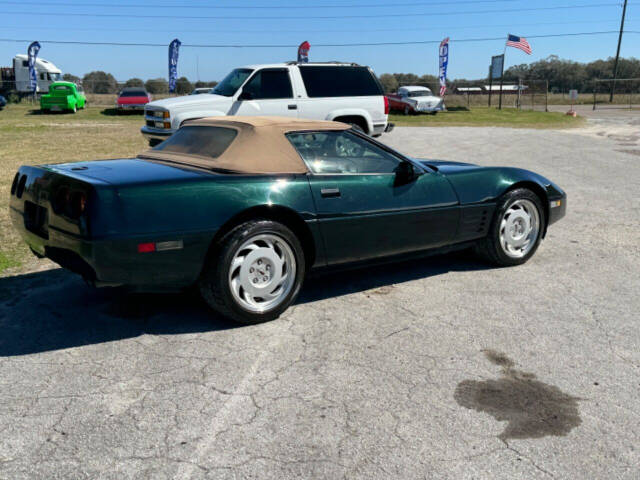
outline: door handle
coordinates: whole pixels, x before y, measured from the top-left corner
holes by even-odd
[[[295,104],[289,104],[288,107],[289,110],[297,110],[297,105]]]
[[[321,196],[324,198],[331,198],[340,197],[341,195],[340,190],[337,188],[324,188],[322,189],[321,190]]]

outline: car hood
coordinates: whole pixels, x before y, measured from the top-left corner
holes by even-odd
[[[199,95],[191,95],[162,99],[153,101],[148,104],[149,107],[157,107],[169,110],[175,108],[180,108],[187,107],[191,108],[201,106],[210,106],[213,104],[218,104],[225,105],[231,103],[231,99],[232,98],[214,94],[203,94]]]

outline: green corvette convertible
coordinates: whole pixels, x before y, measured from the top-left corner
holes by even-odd
[[[10,209],[12,221],[34,253],[83,276],[86,281],[95,286],[126,286],[145,291],[175,290],[197,285],[205,301],[216,311],[239,322],[254,323],[275,319],[296,299],[306,274],[312,270],[380,259],[472,247],[492,263],[503,266],[521,265],[534,254],[550,225],[565,216],[567,195],[557,186],[540,175],[518,168],[482,167],[464,163],[411,159],[341,123],[270,117],[219,117],[190,121],[167,140],[136,158],[21,167],[11,186]]]

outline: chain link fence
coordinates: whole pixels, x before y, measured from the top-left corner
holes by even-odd
[[[592,98],[593,110],[600,109],[640,109],[640,78],[624,78],[622,79],[597,79],[593,81],[593,91]]]

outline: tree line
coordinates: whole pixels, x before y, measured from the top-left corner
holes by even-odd
[[[117,94],[122,88],[129,87],[144,87],[150,94],[161,94],[169,92],[169,86],[168,81],[164,78],[149,79],[145,81],[139,78],[130,78],[123,83],[117,81],[112,74],[102,71],[94,71],[86,74],[81,78],[77,76],[67,73],[63,75],[63,80],[81,84],[87,93],[106,94]],[[215,87],[219,83],[214,81],[210,82],[200,81],[192,82],[187,78],[183,76],[176,79],[176,94],[188,94],[195,88]]]
[[[584,63],[561,59],[554,54],[544,59],[528,64],[513,65],[504,72],[505,83],[517,83],[518,81],[547,80],[550,93],[567,92],[571,89],[577,89],[580,93],[593,92],[595,79],[612,79],[614,61],[612,57]],[[81,78],[67,73],[63,77],[67,81],[81,82],[85,90],[90,93],[118,93],[122,87],[144,87],[152,94],[168,93],[169,89],[167,79],[157,78],[144,81],[139,78],[131,78],[122,84],[117,81],[112,74],[101,71],[92,71]],[[400,85],[426,85],[436,93],[439,89],[438,77],[432,75],[418,75],[411,73],[385,73],[378,77],[386,93],[396,92]],[[640,59],[632,58],[621,58],[619,62],[617,78],[640,78]],[[213,87],[218,82],[191,82],[184,76],[177,79],[176,94],[189,94],[194,88]],[[460,79],[448,80],[448,88],[451,93],[457,87],[477,86],[487,84],[489,80],[487,76],[479,79]],[[640,81],[633,88],[640,89]]]
[[[583,93],[594,91],[594,79],[609,79],[613,77],[614,57],[584,63],[561,59],[554,54],[544,59],[528,64],[513,65],[504,72],[504,83],[517,83],[518,81],[545,80],[549,81],[549,93],[555,93],[568,92],[571,88]],[[413,84],[428,86],[432,91],[437,92],[439,88],[438,78],[432,75],[419,76],[411,73],[384,73],[379,78],[386,93],[395,92],[399,86]],[[623,58],[619,59],[617,78],[640,78],[640,59],[632,58]],[[456,87],[478,86],[488,84],[488,75],[483,78],[473,80],[463,79],[455,79],[447,82],[449,91],[454,91]],[[640,89],[640,82],[634,82],[633,88]],[[601,90],[608,87],[602,85],[597,88]]]

